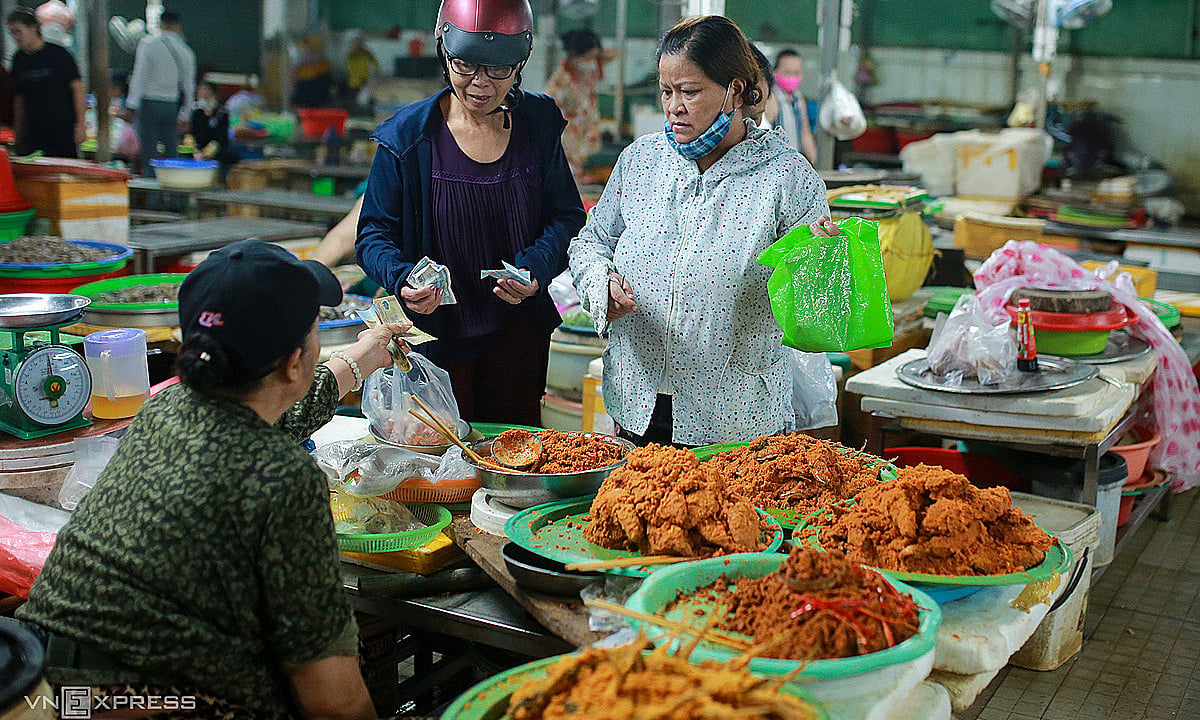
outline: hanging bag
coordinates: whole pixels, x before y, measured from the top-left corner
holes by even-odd
[[[887,347],[893,343],[893,317],[884,275],[877,223],[859,218],[850,218],[837,223],[842,233],[833,237],[815,237],[807,224],[797,227],[761,253],[757,261],[774,269],[767,285],[774,318],[783,332],[783,344],[804,352],[847,351],[857,349]]]

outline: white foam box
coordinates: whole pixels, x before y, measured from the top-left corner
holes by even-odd
[[[1049,612],[1030,638],[1010,659],[1010,663],[1022,668],[1047,671],[1058,668],[1081,649],[1093,560],[1100,538],[1101,516],[1097,509],[1088,505],[1020,493],[1012,493],[1014,504],[1043,528],[1057,536],[1070,547],[1074,559],[1063,579],[1065,586],[1057,607]]]

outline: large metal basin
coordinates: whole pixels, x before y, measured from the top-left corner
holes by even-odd
[[[625,457],[612,465],[585,471],[569,473],[540,474],[517,471],[503,471],[478,465],[467,456],[465,459],[476,468],[476,475],[482,487],[487,489],[491,495],[504,504],[519,508],[526,508],[563,499],[595,494],[608,474],[625,464]],[[626,457],[635,446],[624,439],[597,433],[578,433],[585,436],[597,438],[624,448]],[[495,438],[490,438],[470,444],[473,449],[484,458],[491,458],[491,444]]]

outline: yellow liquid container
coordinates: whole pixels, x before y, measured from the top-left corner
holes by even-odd
[[[111,401],[106,395],[91,395],[92,414],[95,418],[106,419],[120,419],[134,416],[149,397],[149,392],[137,395],[117,396]]]

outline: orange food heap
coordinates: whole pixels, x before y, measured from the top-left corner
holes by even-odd
[[[877,458],[828,441],[820,440],[801,434],[760,437],[745,447],[721,453],[708,460],[725,477],[728,488],[747,498],[757,507],[796,511],[805,514],[851,497],[877,482],[878,470],[872,461],[883,462]]]
[[[1024,571],[1041,563],[1054,540],[1012,504],[1008,489],[1001,487],[983,489],[975,487],[964,477],[938,466],[919,465],[911,468],[901,468],[896,481],[880,483],[858,494],[852,507],[834,506],[834,517],[821,519],[819,539],[823,547],[841,549],[854,562],[890,570],[945,575],[993,575]]]
[[[610,466],[619,461],[624,456],[625,448],[599,437],[588,436],[580,433],[565,432],[549,429],[536,433],[544,448],[539,460],[529,472],[540,474],[579,472]],[[518,446],[527,442],[532,433],[524,429],[514,428],[500,434],[497,439]]]
[[[763,521],[749,502],[731,494],[716,469],[698,461],[694,454],[687,450],[651,445],[630,451],[626,464],[606,477],[591,507],[589,522],[583,532],[587,539],[603,547],[653,554],[704,557],[731,552],[757,551],[766,548],[762,541]]]

